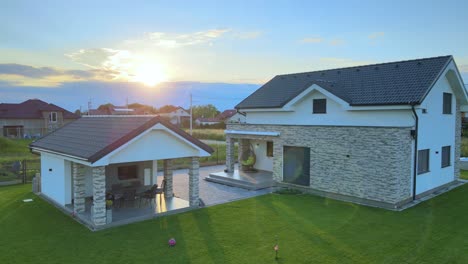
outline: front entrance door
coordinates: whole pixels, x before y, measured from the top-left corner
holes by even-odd
[[[296,147],[284,146],[283,153],[284,160],[283,161],[283,182],[289,183],[306,186],[310,186],[310,148],[302,147]]]

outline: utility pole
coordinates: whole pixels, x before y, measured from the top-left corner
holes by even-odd
[[[192,104],[192,92],[190,92],[190,135],[192,135],[192,125],[193,119],[192,114],[193,112],[192,107],[193,109]]]

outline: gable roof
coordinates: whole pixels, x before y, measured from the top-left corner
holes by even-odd
[[[80,117],[56,105],[47,103],[41,100],[37,99],[31,99],[18,104],[14,104],[0,103],[0,118],[9,119],[43,119],[42,113],[43,111],[62,112],[64,119],[76,119]]]
[[[233,109],[227,109],[229,110],[224,110],[222,113],[218,114],[216,118],[220,119],[222,120],[227,119],[233,116],[237,113],[237,110]]]
[[[268,108],[280,108],[312,85],[316,84],[353,106],[376,105],[395,105],[421,103],[427,92],[453,58],[449,56],[436,57],[369,65],[302,73],[278,75],[273,78],[237,105],[235,109]]]
[[[98,117],[84,117],[68,124],[57,130],[30,144],[30,148],[34,148],[43,150],[56,152],[84,159],[92,163],[97,161],[150,128],[159,123],[195,145],[209,153],[213,152],[212,148],[173,125],[168,122],[164,121],[157,116],[102,116]]]

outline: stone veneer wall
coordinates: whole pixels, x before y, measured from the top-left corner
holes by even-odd
[[[198,207],[200,203],[199,200],[199,157],[191,157],[190,159],[189,172],[189,205],[192,207]]]
[[[74,198],[73,196],[74,208],[74,212],[77,213],[81,213],[85,212],[85,166],[81,164],[73,162],[72,165],[72,171],[73,185],[74,191],[73,189]]]
[[[390,127],[356,127],[334,126],[294,126],[239,124],[227,124],[227,130],[258,131],[280,132],[280,137],[242,135],[226,135],[232,138],[247,138],[273,141],[274,147],[273,176],[276,182],[282,182],[283,146],[310,147],[310,162],[311,188],[322,191],[388,203],[395,204],[411,197],[411,181],[412,139],[410,133],[411,127],[402,128]]]
[[[456,118],[455,123],[456,121],[455,128],[455,136],[454,163],[454,180],[458,180],[460,176],[460,166],[461,146],[461,130],[462,126],[461,121],[461,117],[460,106],[458,102],[456,104]]]
[[[105,166],[101,166],[92,168],[93,186],[93,206],[92,219],[93,223],[97,226],[106,224],[106,187]]]
[[[165,192],[164,194],[166,198],[174,197],[173,196],[173,160],[169,159],[165,159],[167,160],[163,160],[163,175],[165,182]]]

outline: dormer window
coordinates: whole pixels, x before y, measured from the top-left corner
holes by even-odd
[[[443,93],[443,114],[452,114],[452,94],[450,93]]]
[[[54,123],[58,122],[57,121],[57,112],[50,112],[49,115],[49,122]]]
[[[313,114],[325,114],[326,112],[326,99],[313,99]]]

